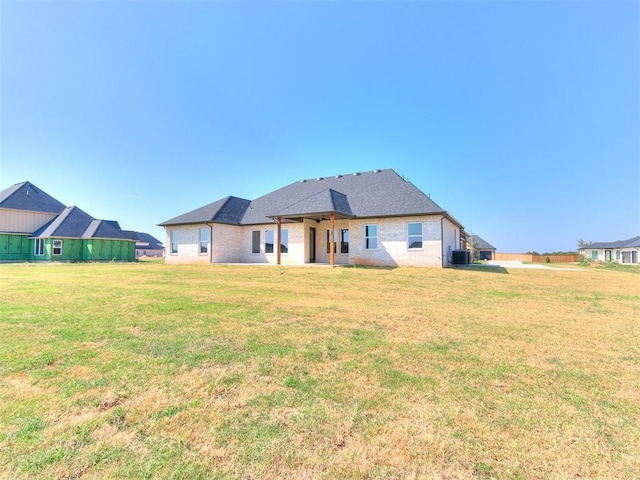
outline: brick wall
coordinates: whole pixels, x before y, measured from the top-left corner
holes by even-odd
[[[405,217],[376,219],[350,220],[351,243],[350,248],[350,263],[358,265],[403,266],[442,266],[441,225],[441,216],[416,216],[414,217]],[[409,250],[407,244],[407,226],[408,222],[423,222],[423,249]],[[368,224],[374,224],[378,226],[378,250],[364,250],[364,226]]]
[[[334,261],[336,265],[343,264],[389,266],[448,266],[452,250],[459,248],[459,229],[447,219],[440,216],[412,216],[377,219],[336,220],[334,224],[337,239]],[[264,263],[275,264],[277,260],[277,224],[271,223],[251,226],[239,226],[214,224],[212,237],[206,254],[199,253],[199,228],[208,227],[203,224],[179,226],[175,228],[167,228],[166,243],[166,263]],[[316,263],[330,263],[327,251],[327,232],[330,228],[330,221],[305,220],[301,223],[282,223],[282,230],[288,230],[288,253],[281,253],[281,265],[303,264],[309,262],[310,246],[310,227],[316,228]],[[407,225],[411,222],[423,222],[423,247],[419,249],[409,249],[407,243]],[[378,225],[378,249],[366,250],[364,246],[364,227],[369,224]],[[274,231],[274,253],[265,254],[265,232],[268,228]],[[349,230],[349,254],[341,254],[340,232],[343,228]],[[252,253],[252,231],[260,231],[260,253]],[[178,230],[178,255],[171,253],[171,230]]]

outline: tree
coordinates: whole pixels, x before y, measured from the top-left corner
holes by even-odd
[[[578,249],[587,247],[593,243],[592,241],[585,241],[581,239],[580,238],[577,242]]]
[[[467,242],[467,247],[471,254],[471,262],[475,262],[480,260],[480,253],[477,244],[477,240],[475,235],[470,230],[469,235]]]

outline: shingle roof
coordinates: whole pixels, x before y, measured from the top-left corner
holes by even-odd
[[[60,237],[73,238],[81,238],[84,233],[94,220],[94,218],[76,206],[66,207],[56,218],[55,218],[36,231],[32,236],[36,238]]]
[[[27,181],[16,184],[0,192],[0,208],[3,208],[35,212],[52,213],[59,214],[65,209],[65,205]]]
[[[147,233],[143,232],[129,231],[124,231],[127,236],[132,239],[137,241],[137,243],[146,243],[148,246],[141,246],[138,248],[155,249],[160,249],[164,248],[163,244],[157,239],[151,235]]]
[[[230,223],[246,225],[272,223],[275,216],[291,217],[327,213],[338,213],[344,216],[365,218],[433,214],[447,214],[443,209],[411,183],[402,178],[392,168],[367,172],[298,181],[251,201],[232,197],[225,198],[162,223],[161,226],[208,222]],[[227,204],[233,198],[235,202],[235,209],[228,209]],[[224,210],[231,214],[231,210],[234,215],[220,215]],[[244,206],[244,211],[237,217]],[[224,217],[227,221],[219,220]]]
[[[97,220],[79,208],[74,206],[64,208],[63,212],[32,234],[34,238],[49,238],[53,237],[70,238],[80,238],[123,239],[132,240],[128,235],[120,229],[118,222],[114,221],[101,220]]]
[[[496,250],[496,248],[477,235],[473,234],[475,235],[472,235],[474,242],[475,240],[475,245],[478,250]]]
[[[222,199],[176,217],[159,224],[161,226],[209,222],[233,224],[239,224],[245,211],[251,202],[248,200],[230,196]]]
[[[99,220],[94,220],[84,233],[82,234],[82,238],[118,239],[135,240],[131,235],[124,231],[122,231],[117,221]]]
[[[332,189],[328,188],[303,199],[274,213],[273,216],[280,216],[284,217],[295,218],[313,215],[329,214],[333,213],[343,217],[353,217],[353,215],[347,196]]]
[[[626,240],[622,240],[613,242],[595,242],[584,246],[579,248],[579,250],[592,249],[612,249],[629,248],[633,248],[640,247],[640,236],[637,236]]]

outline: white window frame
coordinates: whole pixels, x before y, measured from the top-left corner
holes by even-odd
[[[209,235],[209,228],[199,228],[199,243],[198,254],[201,255],[207,255],[208,253]],[[204,234],[204,240],[203,237],[203,232]]]
[[[44,239],[40,238],[36,238],[34,244],[34,255],[37,256],[43,256],[45,253],[45,243]]]
[[[63,252],[63,240],[59,239],[54,239],[52,242],[52,256],[62,256]],[[59,250],[58,254],[55,250]],[[56,244],[60,244],[57,247]]]
[[[170,245],[170,254],[173,255],[177,255],[178,253],[179,241],[178,230],[174,229],[175,230],[171,230]]]
[[[423,249],[424,241],[424,227],[423,222],[407,222],[407,249],[415,251]],[[414,234],[410,234],[410,225],[416,225],[419,224],[420,226],[420,235]],[[418,238],[420,239],[420,247],[411,247],[412,243]]]
[[[379,233],[377,224],[366,224],[363,228],[363,244],[364,250],[379,250]],[[375,227],[375,235],[368,235],[368,229],[371,227]],[[369,240],[375,240],[375,247],[369,247]]]

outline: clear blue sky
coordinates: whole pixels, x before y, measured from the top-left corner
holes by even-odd
[[[229,195],[252,199],[300,179],[393,167],[465,225],[504,252],[573,250],[578,239],[601,241],[624,239],[640,234],[640,1],[329,1],[154,2],[150,1],[0,1],[0,190],[27,179],[67,205],[76,205],[96,218],[118,220],[123,228],[149,232],[165,241],[160,222]]]

